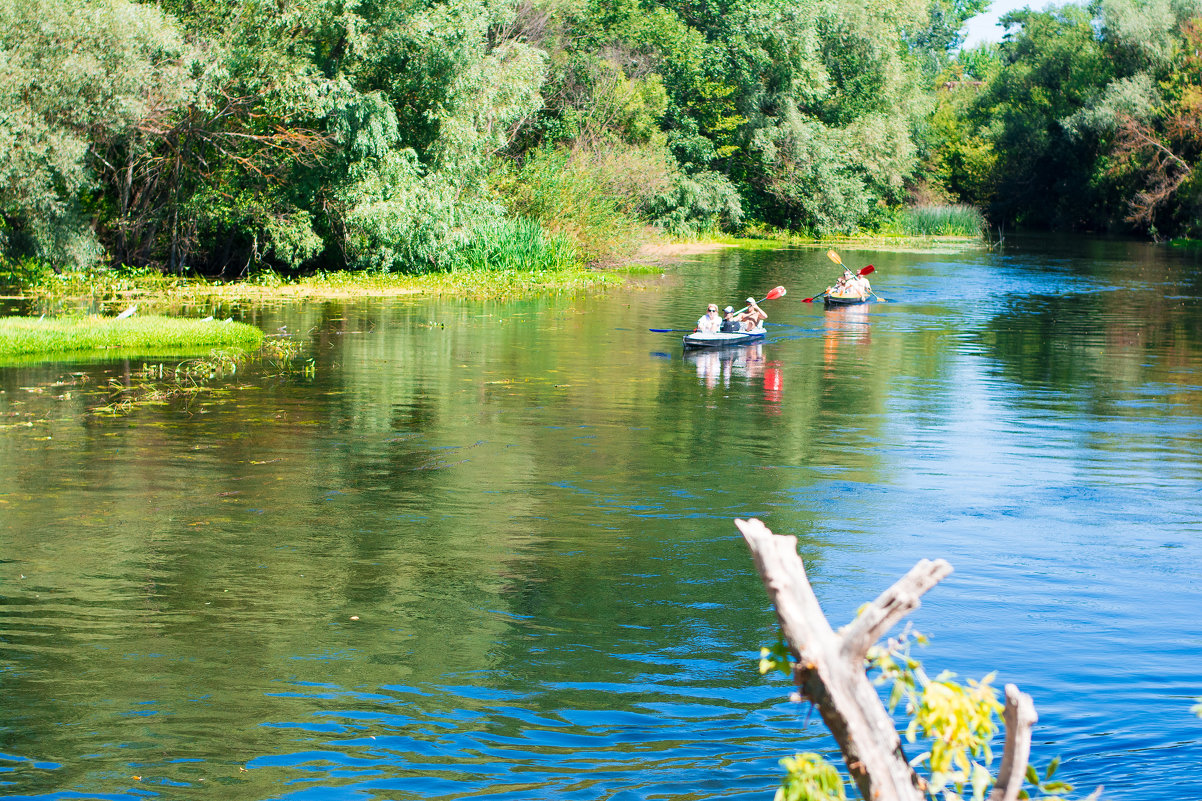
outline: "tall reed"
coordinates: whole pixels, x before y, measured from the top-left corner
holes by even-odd
[[[453,261],[456,269],[465,270],[552,271],[569,269],[579,262],[579,252],[574,243],[566,235],[547,232],[539,222],[528,218],[504,218],[485,222],[475,228],[468,243],[456,252]]]
[[[915,236],[982,236],[987,227],[984,217],[980,211],[974,207],[960,204],[948,205],[923,205],[905,209],[899,216],[897,222],[901,234]]]
[[[539,221],[545,229],[567,236],[575,243],[584,262],[594,266],[612,266],[631,256],[648,237],[645,221],[640,218],[640,211],[654,194],[662,191],[668,179],[667,169],[653,152],[636,149],[620,152],[610,148],[574,150],[562,147],[534,152],[520,169],[494,176],[494,184],[505,203],[513,212]]]

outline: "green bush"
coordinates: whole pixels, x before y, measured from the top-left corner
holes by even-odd
[[[679,175],[668,189],[652,199],[648,211],[652,223],[673,235],[686,237],[737,229],[743,219],[743,209],[737,189],[725,176],[714,172],[704,172],[694,176]]]

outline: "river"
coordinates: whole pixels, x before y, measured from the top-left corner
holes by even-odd
[[[776,532],[795,535],[824,610],[837,626],[922,558],[946,558],[955,568],[910,619],[933,642],[916,653],[930,672],[1016,683],[1036,700],[1035,764],[1063,757],[1059,775],[1082,797],[1103,784],[1106,799],[1202,799],[1202,720],[1190,712],[1202,689],[1202,276],[1199,253],[1118,241],[1015,239],[1000,250],[935,253],[840,249],[848,266],[874,265],[873,287],[887,302],[832,312],[803,302],[838,274],[822,249],[719,251],[606,295],[483,302],[450,297],[265,304],[232,313],[304,344],[312,373],[238,373],[193,396],[113,410],[105,387],[142,367],[138,360],[0,366],[0,797],[48,799],[622,799],[770,799],[781,774],[778,759],[808,749],[838,757],[817,716],[790,702],[785,677],[758,675],[759,648],[775,641],[774,616],[732,519],[759,516]],[[780,284],[789,294],[766,304],[770,335],[760,347],[694,356],[654,327],[690,328],[710,301],[738,306]]]

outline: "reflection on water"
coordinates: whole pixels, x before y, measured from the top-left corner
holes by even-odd
[[[845,358],[857,349],[871,344],[871,328],[869,324],[869,313],[870,304],[825,308],[824,318],[823,353],[822,360],[825,368],[834,368],[840,357],[840,349],[843,349]]]
[[[848,263],[874,263],[874,287],[892,302],[827,310],[786,297],[773,302],[768,340],[750,346],[688,354],[628,322],[695,320],[695,298],[743,298],[780,284],[799,294],[830,282],[823,252],[725,253],[684,267],[669,286],[599,297],[477,303],[432,299],[254,308],[246,315],[267,331],[299,332],[317,364],[316,376],[237,376],[187,400],[106,411],[109,381],[127,382],[140,364],[19,365],[0,369],[0,788],[4,797],[169,798],[767,798],[776,784],[781,755],[833,747],[820,725],[786,700],[786,684],[756,672],[757,649],[773,639],[774,618],[730,518],[759,515],[778,531],[795,535],[829,617],[840,623],[922,557],[947,557],[957,571],[927,596],[914,622],[934,639],[926,663],[976,678],[994,669],[1036,696],[1036,762],[1064,755],[1063,777],[1087,790],[1105,783],[1108,797],[1165,799],[1202,796],[1202,779],[1180,769],[1202,757],[1202,724],[1188,712],[1199,689],[1202,592],[1202,402],[1198,264],[1187,255],[1122,243],[1052,241],[995,254],[842,253]]]
[[[744,385],[762,387],[763,413],[773,415],[780,415],[784,388],[781,362],[766,361],[763,342],[745,345],[686,351],[683,358],[696,366],[698,380],[709,390],[721,386],[729,389],[733,379]]]

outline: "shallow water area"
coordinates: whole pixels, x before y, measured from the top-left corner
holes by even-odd
[[[1197,254],[1122,241],[1014,239],[998,252],[930,253],[839,249],[850,268],[873,264],[872,288],[888,302],[831,310],[805,303],[838,275],[824,250],[724,251],[691,259],[659,283],[601,294],[498,302],[422,297],[241,306],[240,318],[304,344],[313,372],[237,374],[187,398],[107,410],[110,383],[129,381],[141,362],[25,363],[0,369],[0,798],[458,799],[769,799],[780,777],[779,758],[810,749],[838,757],[818,718],[789,702],[785,678],[757,674],[758,649],[775,641],[775,619],[732,518],[758,516],[777,532],[795,535],[822,604],[837,626],[922,558],[947,558],[956,571],[926,595],[913,623],[934,642],[917,654],[930,670],[1015,683],[1036,698],[1035,764],[1065,758],[1059,774],[1084,796],[1102,783],[1106,799],[1202,799],[1202,721],[1190,713],[1202,684],[1202,273]],[[769,334],[764,344],[695,354],[655,327],[689,329],[710,301],[737,305],[780,284],[789,294],[766,304]]]

